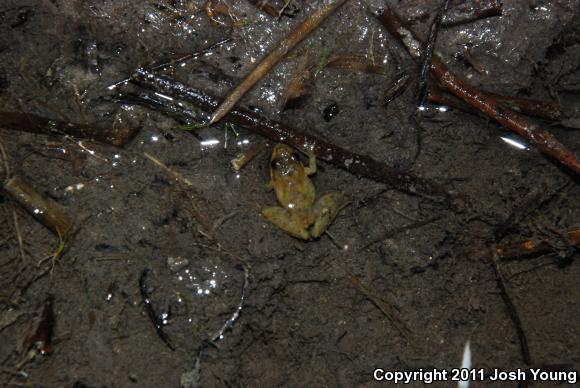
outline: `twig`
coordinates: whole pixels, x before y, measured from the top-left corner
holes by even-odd
[[[122,146],[127,143],[137,134],[140,129],[139,127],[127,127],[123,128],[103,127],[99,125],[86,125],[56,120],[29,113],[11,112],[4,112],[0,111],[0,127],[15,130],[35,133],[56,135],[60,136],[67,135],[82,139],[91,139],[103,143],[115,146]]]
[[[365,285],[355,276],[351,276],[350,279],[356,290],[360,292],[382,312],[391,323],[402,335],[406,337],[410,334],[410,330],[400,318],[396,315],[395,308],[387,301],[383,298],[379,296],[369,287]]]
[[[184,62],[191,59],[195,59],[208,53],[218,48],[231,41],[231,38],[227,38],[221,40],[195,52],[188,54],[182,55],[176,58],[169,60],[167,60],[157,64],[153,64],[146,66],[149,70],[153,71],[158,70]],[[116,82],[107,87],[109,90],[113,90],[119,86],[126,83],[132,79],[129,77],[122,80]]]
[[[141,105],[149,107],[153,107],[162,111],[167,115],[175,119],[178,123],[183,124],[180,128],[195,129],[205,127],[206,125],[202,123],[203,119],[183,105],[170,101],[158,93],[154,97],[154,95],[142,93],[138,95],[130,93],[120,93],[113,98],[115,102],[123,104],[134,105]],[[190,132],[200,142],[204,140],[196,131],[192,130]]]
[[[552,102],[533,100],[535,99],[529,99],[512,96],[506,96],[488,92],[483,92],[489,97],[497,100],[514,110],[527,115],[553,121],[559,121],[562,117],[562,110],[560,104]]]
[[[279,62],[285,55],[304,39],[325,20],[329,16],[348,0],[338,0],[329,6],[324,6],[305,19],[302,23],[281,41],[277,45],[268,55],[262,59],[259,63],[244,79],[238,86],[231,91],[223,102],[217,108],[210,117],[209,125],[210,125],[220,120],[229,112],[245,93],[249,91],[253,86],[257,82],[265,76],[273,66]]]
[[[404,92],[409,81],[411,77],[407,73],[401,72],[395,76],[395,80],[393,80],[391,84],[385,93],[383,97],[383,103],[388,104],[392,101],[398,97]]]
[[[542,119],[553,121],[559,121],[562,117],[562,110],[560,104],[556,103],[518,97],[512,96],[506,96],[488,92],[480,91],[516,111],[524,114]],[[450,94],[442,92],[436,85],[429,85],[428,90],[427,99],[434,104],[446,105],[465,112],[473,114],[478,114],[479,112],[459,99]]]
[[[492,264],[494,272],[496,276],[496,281],[503,301],[506,307],[508,315],[514,326],[519,340],[522,357],[526,365],[531,365],[532,361],[525,332],[523,328],[522,323],[516,308],[512,301],[507,289],[499,265],[497,254],[495,248],[492,251]]]
[[[432,58],[435,45],[439,29],[443,14],[446,12],[449,4],[449,0],[444,0],[438,11],[432,23],[431,24],[427,41],[424,47],[418,81],[417,98],[417,104],[418,108],[423,107],[424,102],[427,91],[427,85],[429,70],[431,66]]]
[[[3,173],[0,177],[1,177],[0,182],[1,183],[3,184],[5,180],[9,178],[11,175],[10,167],[8,163],[8,158],[3,144],[0,140],[0,156],[2,159],[2,164],[4,172]]]
[[[68,236],[72,227],[72,220],[64,208],[59,204],[39,191],[30,184],[18,176],[12,176],[3,186],[3,191],[9,195],[13,200],[19,204],[45,226],[61,239],[65,236]]]
[[[199,232],[210,240],[214,240],[214,233],[207,220],[207,218],[198,208],[193,199],[187,194],[194,186],[191,181],[178,172],[170,168],[158,159],[147,153],[143,155],[162,169],[178,183],[181,188],[181,194],[184,199],[188,199],[189,205],[185,208],[194,218],[197,221],[201,228]]]
[[[18,216],[16,212],[16,209],[13,209],[13,221],[15,230],[21,258],[24,262],[25,257],[25,253],[23,239],[20,227],[19,225]]]
[[[408,225],[404,225],[404,226],[392,229],[384,233],[380,236],[374,239],[363,246],[358,250],[361,251],[366,250],[371,246],[378,242],[384,241],[385,239],[393,237],[401,233],[420,228],[424,226],[428,225],[441,219],[438,217],[429,219],[416,221]]]
[[[553,250],[554,246],[547,239],[538,240],[528,239],[526,240],[507,244],[497,245],[495,249],[498,258],[504,260],[517,258],[549,252]],[[580,228],[578,229],[574,229],[564,233],[567,243],[571,246],[576,246],[580,245]]]
[[[349,151],[320,138],[291,128],[281,123],[269,120],[251,111],[239,108],[233,108],[227,116],[227,120],[235,123],[253,132],[277,142],[282,142],[299,149],[307,154],[312,152],[320,159],[328,162],[359,177],[364,177],[387,184],[397,189],[411,194],[424,196],[437,200],[448,200],[453,196],[445,188],[429,180],[417,177],[409,173],[400,171],[370,157]],[[145,87],[182,98],[192,103],[205,111],[213,111],[219,104],[219,99],[187,86],[139,68],[133,77],[134,81]]]
[[[547,130],[538,126],[526,117],[500,105],[498,101],[483,93],[473,87],[453,74],[438,56],[434,55],[432,59],[431,73],[444,88],[481,112],[517,134],[536,147],[545,154],[555,159],[575,172],[580,175],[580,162],[577,157],[564,146]],[[379,17],[380,20],[390,33],[399,39],[404,45],[413,59],[420,61],[422,54],[421,44],[412,31],[404,26],[398,16],[387,6]]]
[[[231,164],[235,171],[239,171],[248,163],[252,160],[259,154],[267,147],[267,142],[260,142],[255,144],[247,150],[242,153],[235,158],[231,160]]]
[[[144,151],[144,156],[166,172],[167,173],[174,179],[181,182],[190,187],[193,187],[193,183],[188,179],[181,174],[174,170],[170,168],[165,164],[158,159],[151,155],[145,152]]]

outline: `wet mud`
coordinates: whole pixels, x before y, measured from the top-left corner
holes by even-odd
[[[580,363],[580,303],[578,242],[573,231],[580,228],[580,177],[483,115],[440,106],[418,113],[416,95],[419,66],[376,17],[387,4],[424,39],[441,1],[347,1],[239,101],[239,107],[441,187],[450,198],[442,201],[431,193],[361,177],[321,157],[313,181],[317,198],[333,190],[342,192],[351,200],[320,239],[306,242],[289,236],[262,217],[261,208],[278,204],[268,187],[271,151],[275,142],[227,120],[206,128],[210,113],[182,100],[127,81],[141,68],[223,99],[272,47],[324,1],[291,1],[280,18],[259,10],[252,1],[156,1],[4,0],[0,5],[0,105],[1,179],[18,176],[64,209],[74,225],[66,237],[44,225],[3,189],[0,195],[0,386],[107,387],[378,386],[372,371],[450,370],[461,366],[465,343],[470,340],[473,369],[491,373],[494,368],[576,371]],[[537,120],[571,151],[580,155],[580,5],[574,0],[543,1],[503,0],[502,14],[440,27],[434,51],[452,71],[481,91],[560,104],[562,115],[550,121]],[[542,245],[536,254],[510,259],[496,247],[529,240]],[[1,112],[25,112],[43,120],[43,130],[33,131]],[[239,171],[232,168],[231,160],[266,140],[269,144]],[[290,104],[285,91],[299,69],[313,69]],[[560,386],[560,381],[509,381],[504,386]],[[148,97],[177,109],[172,113],[152,104],[134,103]],[[130,128],[131,135],[119,143],[110,139]],[[394,92],[393,85],[405,73],[407,85]],[[501,386],[487,379],[469,386]],[[309,155],[299,151],[297,156],[306,166]],[[456,382],[440,381],[432,386],[455,386]],[[90,136],[91,127],[108,138]],[[269,1],[279,11],[285,1]]]

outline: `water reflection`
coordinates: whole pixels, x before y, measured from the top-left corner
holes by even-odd
[[[246,272],[237,262],[219,252],[201,250],[195,253],[166,257],[163,267],[150,272],[144,285],[148,294],[148,299],[156,314],[156,321],[163,326],[163,331],[175,346],[193,351],[204,342],[219,340],[236,319],[241,309],[242,292],[247,281]]]

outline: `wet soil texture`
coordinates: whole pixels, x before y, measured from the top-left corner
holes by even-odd
[[[0,4],[0,178],[19,177],[71,218],[73,227],[66,234],[48,224],[34,204],[26,210],[5,186],[0,195],[0,385],[39,387],[362,387],[378,385],[372,371],[450,370],[461,366],[465,343],[470,340],[472,367],[485,372],[487,381],[473,381],[470,386],[523,386],[521,381],[491,382],[486,373],[533,368],[574,372],[580,364],[580,265],[575,232],[580,226],[580,177],[483,115],[437,104],[418,111],[417,91],[419,66],[376,17],[388,5],[423,39],[443,2],[427,0],[395,1],[349,0],[290,52],[240,100],[238,106],[440,186],[453,196],[447,201],[364,178],[320,159],[313,180],[317,197],[337,190],[351,200],[320,239],[306,242],[292,237],[267,221],[259,210],[278,203],[269,187],[272,141],[226,120],[204,128],[210,114],[182,100],[127,81],[139,67],[223,99],[285,35],[329,1],[269,1],[270,8],[258,9],[259,1],[102,0],[3,0]],[[485,92],[558,104],[562,114],[550,120],[535,119],[576,155],[580,154],[580,7],[577,1],[504,0],[499,14],[440,27],[433,51],[460,77]],[[48,119],[31,132],[23,122],[10,123],[4,112],[17,112]],[[233,170],[231,161],[249,150],[258,154],[239,171]],[[508,258],[507,249],[524,254],[531,244],[541,245],[540,253]],[[128,128],[134,129],[124,146],[114,140]],[[384,98],[403,75],[408,79],[404,87]],[[543,381],[533,386],[559,386],[559,381]],[[455,386],[457,382],[439,381],[432,386]],[[309,156],[300,152],[295,156],[306,165]],[[451,11],[468,2],[450,1]],[[73,122],[83,133],[67,133]],[[417,379],[408,386],[423,386]]]

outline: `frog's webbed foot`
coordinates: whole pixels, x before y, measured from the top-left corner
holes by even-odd
[[[333,192],[326,194],[317,200],[313,207],[314,224],[311,231],[312,238],[319,238],[326,230],[336,217],[339,211],[346,206],[349,202],[345,195],[339,192]]]
[[[268,207],[262,209],[262,215],[270,222],[279,228],[283,230],[294,237],[304,240],[309,240],[310,237],[308,231],[302,227],[298,225],[294,221],[290,216],[287,210],[281,207]]]

